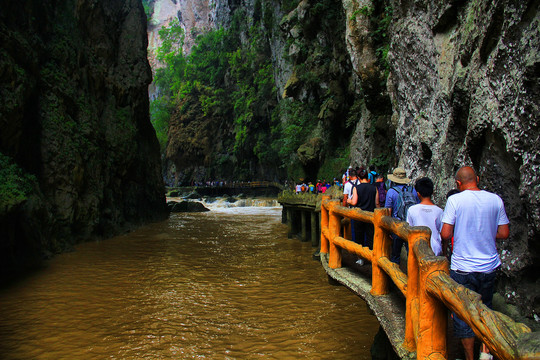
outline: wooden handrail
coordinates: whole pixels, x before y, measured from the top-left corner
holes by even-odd
[[[407,275],[401,271],[398,264],[391,262],[388,257],[380,257],[377,261],[379,265],[390,277],[401,292],[406,296],[407,286]]]
[[[472,328],[474,332],[498,359],[530,359],[540,357],[536,349],[531,350],[520,348],[520,339],[532,331],[526,325],[515,322],[505,315],[490,309],[481,302],[479,295],[452,280],[449,275],[448,262],[445,257],[435,256],[429,244],[431,233],[428,227],[411,227],[408,223],[391,218],[389,209],[375,209],[374,213],[341,206],[338,199],[331,200],[329,196],[324,196],[321,205],[321,252],[329,255],[329,268],[341,268],[341,248],[372,261],[372,295],[378,296],[388,294],[388,281],[391,280],[406,297],[406,313],[405,336],[403,347],[416,352],[418,359],[447,359],[446,339],[448,310],[455,312]],[[343,237],[344,232],[341,228],[341,219],[350,219],[374,224],[373,250],[355,243]],[[389,261],[391,242],[389,234],[395,234],[408,242],[410,249],[407,265],[407,275],[400,270],[399,266]]]

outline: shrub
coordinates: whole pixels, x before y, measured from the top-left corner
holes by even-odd
[[[9,212],[14,207],[24,202],[32,192],[34,184],[36,184],[36,178],[32,175],[26,173],[11,160],[11,158],[0,153],[0,215]]]

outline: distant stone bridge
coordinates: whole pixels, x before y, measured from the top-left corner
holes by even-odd
[[[264,181],[252,181],[250,182],[242,182],[224,183],[221,185],[215,185],[211,186],[207,185],[186,187],[178,188],[184,191],[188,190],[195,191],[199,194],[205,196],[220,196],[227,195],[231,196],[243,194],[247,196],[276,197],[280,192],[284,190],[284,186],[276,182]]]

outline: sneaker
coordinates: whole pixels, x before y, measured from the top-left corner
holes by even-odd
[[[364,260],[362,259],[358,259],[356,262],[356,264],[360,266],[364,265]]]
[[[493,356],[491,354],[483,352],[481,352],[479,358],[479,360],[493,360]]]

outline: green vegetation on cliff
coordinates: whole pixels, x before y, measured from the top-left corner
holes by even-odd
[[[228,27],[211,30],[198,36],[189,54],[183,54],[184,35],[178,22],[173,22],[159,32],[163,43],[156,56],[165,66],[156,70],[155,82],[161,96],[151,104],[152,121],[164,150],[169,181],[174,182],[219,178],[240,180],[267,179],[334,177],[349,163],[347,148],[352,130],[361,115],[354,105],[354,90],[351,84],[351,65],[347,58],[335,54],[345,53],[343,11],[337,0],[325,0],[313,4],[290,1],[282,4],[282,10],[287,15],[278,22],[273,1],[257,0],[252,11],[241,6],[235,9]],[[283,45],[285,65],[292,73],[284,89],[277,90],[280,67],[270,47],[278,39]],[[300,11],[297,6],[306,7]]]
[[[36,182],[36,177],[27,173],[13,162],[11,158],[0,153],[0,215],[7,213],[14,207],[24,202],[32,192]]]
[[[184,35],[178,22],[173,22],[159,32],[163,43],[158,52],[158,57],[166,66],[157,70],[155,80],[163,95],[151,104],[152,121],[163,147],[167,138],[166,131],[173,136],[169,148],[177,141],[192,141],[203,134],[189,149],[183,148],[184,156],[189,157],[190,150],[198,149],[205,154],[205,165],[221,173],[232,165],[235,171],[229,175],[239,179],[249,179],[250,175],[247,170],[253,161],[265,165],[278,163],[278,141],[281,133],[274,113],[276,100],[272,68],[269,58],[269,50],[260,23],[247,24],[244,19],[247,15],[237,10],[230,29],[226,30],[222,28],[199,35],[194,46],[188,56],[182,52]],[[214,146],[213,139],[221,143],[219,154],[211,150]],[[245,34],[250,41],[243,44],[240,40],[240,33]],[[167,125],[167,113],[172,109],[173,114]],[[220,128],[222,137],[212,136]],[[185,138],[192,128],[192,137]],[[168,149],[168,153],[176,151]]]

